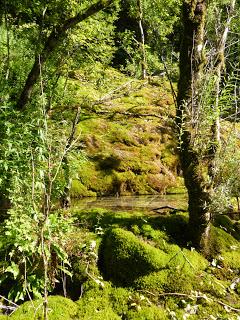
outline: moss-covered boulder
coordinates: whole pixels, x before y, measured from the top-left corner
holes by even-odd
[[[131,320],[163,320],[167,319],[165,311],[160,307],[153,305],[147,297],[141,293],[119,287],[114,287],[108,282],[104,282],[104,286],[100,287],[96,285],[93,281],[90,281],[85,284],[83,296],[77,302],[79,309],[78,317],[82,320],[103,320],[116,320],[120,319]]]
[[[48,310],[49,308],[48,316],[49,320],[73,320],[78,319],[77,317],[78,309],[76,304],[72,300],[59,296],[49,296],[48,301]],[[43,316],[43,300],[36,300],[34,301],[29,301],[22,304],[10,317],[11,320],[33,320],[35,319],[40,320],[44,319]]]
[[[104,236],[100,247],[99,258],[99,266],[105,278],[110,279],[117,284],[130,285],[136,278],[150,273],[151,272],[163,269],[166,265],[168,261],[167,256],[164,252],[149,245],[140,240],[131,232],[119,228],[115,228],[107,231]]]
[[[100,287],[92,281],[85,284],[84,289],[84,293],[77,303],[79,309],[78,318],[82,320],[82,319],[101,320],[117,320],[122,319],[122,315],[126,314],[128,307],[128,299],[129,293],[125,289],[121,288],[112,288],[110,284],[104,281],[104,286]]]
[[[166,313],[163,308],[158,307],[153,305],[153,306],[148,307],[144,307],[140,309],[136,310],[130,310],[127,314],[127,319],[130,320],[165,320],[169,319],[166,314]]]
[[[211,228],[212,238],[212,244],[211,251],[217,253],[221,253],[225,251],[231,251],[235,248],[236,250],[239,246],[239,241],[235,239],[232,235],[225,231],[220,228],[214,227]]]

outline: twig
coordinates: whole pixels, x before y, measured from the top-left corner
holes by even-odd
[[[240,309],[235,308],[221,301],[217,300],[216,302],[225,307],[229,308],[231,310],[236,312],[240,312]]]
[[[0,298],[3,299],[9,303],[14,305],[14,306],[18,307],[18,305],[10,300],[9,300],[3,296],[1,295],[0,294]]]
[[[173,206],[165,205],[167,206],[163,206],[158,208],[151,209],[154,211],[158,211],[160,210],[167,209],[172,210],[178,212],[176,211],[183,212],[187,212],[187,210],[179,208],[171,207]]]
[[[100,110],[98,111],[93,111],[97,114],[108,114],[112,116],[113,116],[117,114],[128,116],[135,117],[135,118],[148,117],[155,117],[164,120],[162,115],[152,114],[144,113],[146,114],[140,113],[136,113],[120,111],[112,111],[104,110]]]
[[[172,81],[169,73],[168,70],[164,57],[162,55],[161,59],[163,63],[164,67],[168,80],[169,81],[172,93],[172,94],[174,101],[175,106],[177,107],[177,95],[174,89]]]
[[[0,309],[9,310],[14,311],[18,308],[16,307],[10,306],[0,305]]]
[[[205,295],[196,295],[183,293],[175,292],[171,292],[161,293],[157,294],[157,295],[150,292],[146,290],[139,290],[137,291],[144,292],[150,294],[154,296],[162,297],[167,296],[172,296],[187,297],[192,299],[195,298],[200,298],[212,300],[214,299],[208,297]],[[234,307],[219,300],[215,300],[213,301],[223,306],[224,307],[228,308],[233,311],[238,312],[240,312],[240,309]]]
[[[146,81],[140,84],[138,87],[134,88],[129,88],[127,92],[125,92],[119,93],[118,94],[119,90],[120,91],[132,83],[133,83],[134,80],[132,80],[125,83],[107,94],[98,100],[92,102],[91,104],[92,106],[102,104],[109,101],[120,98],[135,91],[140,89],[149,83]],[[114,93],[118,93],[117,95]]]

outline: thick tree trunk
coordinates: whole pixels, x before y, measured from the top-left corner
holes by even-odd
[[[228,12],[228,16],[223,33],[216,51],[216,63],[211,71],[215,79],[215,88],[212,93],[215,98],[215,102],[211,111],[214,116],[212,122],[209,122],[208,127],[204,127],[204,132],[199,132],[199,119],[198,117],[202,107],[201,97],[203,93],[203,85],[206,61],[204,53],[204,38],[205,18],[207,11],[207,0],[184,0],[183,7],[183,27],[182,45],[180,53],[180,76],[178,86],[177,109],[177,123],[179,131],[180,151],[180,158],[183,174],[189,197],[189,222],[190,238],[194,246],[202,250],[207,254],[209,253],[210,227],[212,216],[210,209],[214,193],[214,173],[216,156],[219,152],[220,146],[219,105],[219,98],[221,75],[224,68],[224,58],[226,42],[231,20],[233,16],[236,0],[231,0]],[[205,151],[201,150],[195,142],[198,138],[200,133],[200,139],[204,139],[204,143],[206,147]]]
[[[180,158],[183,174],[189,197],[189,222],[190,238],[194,246],[207,252],[210,231],[210,214],[208,207],[211,201],[211,183],[209,179],[208,171],[211,166],[211,160],[214,155],[209,156],[205,159],[200,158],[198,150],[195,149],[194,142],[194,132],[196,125],[196,118],[199,108],[201,92],[200,84],[203,76],[203,71],[205,63],[204,48],[204,33],[206,9],[206,0],[196,1],[185,0],[183,4],[183,26],[182,45],[180,55],[180,76],[178,86],[177,109],[177,123],[179,131],[180,151]]]
[[[42,51],[39,55],[37,55],[35,59],[34,64],[27,78],[23,89],[18,100],[16,105],[17,109],[21,110],[25,107],[29,100],[34,86],[39,79],[40,71],[40,64],[43,65],[49,57],[52,51],[54,51],[66,34],[69,29],[74,28],[77,24],[91,16],[100,11],[111,4],[115,0],[101,0],[96,3],[92,5],[87,9],[83,12],[65,21],[60,25],[54,28],[49,36],[46,41]]]

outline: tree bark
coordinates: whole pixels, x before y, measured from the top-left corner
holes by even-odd
[[[211,216],[208,207],[211,201],[211,190],[212,186],[209,180],[208,172],[213,154],[206,159],[200,158],[198,151],[194,148],[193,139],[193,134],[196,124],[196,115],[198,111],[201,92],[200,85],[205,64],[204,47],[204,38],[205,18],[207,9],[206,6],[206,0],[185,0],[182,8],[183,18],[183,29],[182,42],[180,54],[180,75],[178,85],[177,108],[177,123],[179,134],[180,161],[182,167],[185,184],[188,191],[189,201],[188,205],[189,215],[189,224],[190,238],[193,245],[197,248],[207,252],[210,233],[210,222]]]
[[[46,40],[45,44],[40,54],[36,56],[33,66],[27,78],[23,89],[17,102],[16,106],[18,110],[24,109],[30,98],[34,86],[39,79],[40,71],[40,63],[42,67],[49,57],[52,51],[54,51],[61,41],[66,34],[69,29],[74,28],[77,24],[98,12],[110,5],[115,0],[101,0],[91,6],[83,12],[78,14],[74,17],[70,18],[59,25],[53,29],[49,36]]]
[[[140,47],[142,59],[141,61],[142,77],[144,80],[147,76],[147,62],[146,58],[145,41],[145,36],[142,22],[143,20],[143,13],[142,4],[142,0],[137,0],[138,16],[138,20],[139,28],[141,36]]]

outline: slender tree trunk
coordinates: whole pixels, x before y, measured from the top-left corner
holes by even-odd
[[[138,21],[141,37],[140,47],[142,59],[141,62],[142,74],[142,78],[145,79],[147,75],[147,63],[146,58],[145,41],[145,36],[142,22],[143,20],[143,19],[142,0],[137,0],[138,13],[139,17],[138,16],[139,21]]]
[[[219,112],[220,114],[219,105],[219,100],[220,88],[222,72],[224,71],[225,67],[225,51],[227,39],[232,19],[234,15],[235,6],[236,4],[236,0],[231,0],[230,3],[228,10],[228,16],[223,29],[222,35],[220,35],[220,38],[216,52],[217,52],[215,61],[214,62],[213,72],[214,72],[216,80],[215,83],[215,101],[214,110],[216,114],[216,120],[213,124],[212,128],[213,140],[215,143],[216,141],[219,146],[221,144],[220,133],[220,119]]]
[[[208,170],[211,165],[211,159],[214,155],[205,160],[200,159],[198,151],[194,147],[193,141],[194,139],[193,134],[196,124],[195,120],[199,107],[201,91],[200,85],[204,70],[205,63],[204,48],[204,33],[206,10],[206,1],[196,1],[185,0],[183,4],[183,27],[182,44],[180,54],[180,76],[178,86],[177,109],[177,123],[179,131],[180,151],[180,158],[183,174],[189,197],[189,223],[190,237],[194,246],[207,252],[210,230],[210,220],[211,218],[208,206],[211,201],[211,182],[209,182]]]
[[[74,138],[77,127],[78,122],[79,124],[80,114],[80,110],[81,112],[80,106],[77,110],[74,120],[72,124],[72,127],[70,135],[68,138],[65,149],[66,151],[62,160],[62,165],[64,172],[65,181],[65,185],[63,193],[61,199],[61,206],[64,210],[65,209],[69,208],[71,203],[70,194],[71,181],[70,172],[70,168],[68,158],[68,153],[74,141]]]

